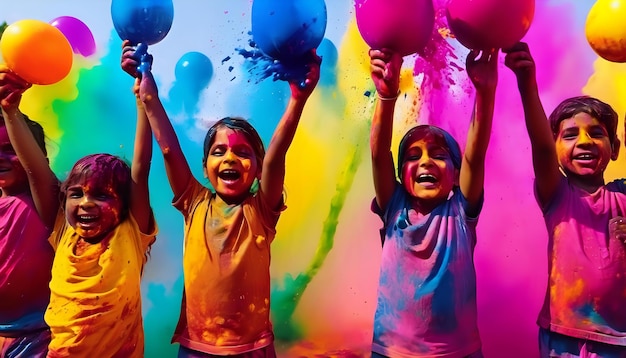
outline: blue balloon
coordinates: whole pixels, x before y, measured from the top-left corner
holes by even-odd
[[[160,42],[168,33],[172,25],[174,8],[172,0],[112,0],[111,7],[111,15],[115,29],[122,40],[130,40],[133,44],[144,43],[151,45]]]
[[[324,0],[254,0],[252,6],[252,35],[257,47],[268,56],[280,60],[287,60],[299,57],[317,47],[324,37],[327,21],[326,6]]]
[[[180,84],[191,88],[198,91],[207,86],[209,83],[213,74],[213,67],[209,58],[205,55],[199,52],[192,51],[184,54],[178,61],[175,67],[175,73],[176,81]]]

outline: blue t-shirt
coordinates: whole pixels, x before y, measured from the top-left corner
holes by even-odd
[[[468,204],[458,187],[453,189],[452,195],[430,213],[419,218],[411,206],[411,198],[399,183],[385,211],[381,210],[374,201],[372,209],[383,221],[383,244],[377,306],[374,325],[373,351],[386,356],[395,357],[464,357],[479,350],[481,346],[477,325],[476,292],[476,278],[473,259],[476,236],[477,217],[468,217],[465,210]],[[478,212],[483,208],[481,199]]]

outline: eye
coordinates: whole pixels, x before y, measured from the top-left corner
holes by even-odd
[[[82,190],[69,190],[67,193],[67,197],[74,199],[79,198],[83,196],[83,194]]]
[[[224,155],[225,151],[223,148],[218,148],[220,147],[213,149],[210,154],[213,156],[215,156],[219,157]]]

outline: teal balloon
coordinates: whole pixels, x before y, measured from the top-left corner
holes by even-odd
[[[178,83],[195,90],[200,90],[208,85],[213,75],[213,67],[209,58],[205,55],[199,52],[192,51],[184,54],[178,61],[175,67],[175,75],[177,83]]]
[[[324,37],[327,23],[327,12],[324,0],[253,0],[251,15],[252,21],[252,33],[253,41],[260,50],[268,56],[275,59],[286,60],[297,58],[317,47]]]
[[[111,12],[114,28],[122,40],[130,40],[133,44],[144,43],[150,45],[155,44],[163,40],[170,30],[173,20],[174,9],[172,0],[112,0],[111,7]]]

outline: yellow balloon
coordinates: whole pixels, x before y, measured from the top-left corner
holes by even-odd
[[[49,24],[38,20],[27,19],[14,22],[6,28],[0,40],[0,50],[7,66],[25,80],[34,84],[46,85],[55,83],[66,77],[72,67],[73,53],[70,43],[60,30]]]
[[[601,57],[612,62],[626,62],[626,0],[598,0],[591,8],[586,19],[585,30],[587,40],[593,50]]]

